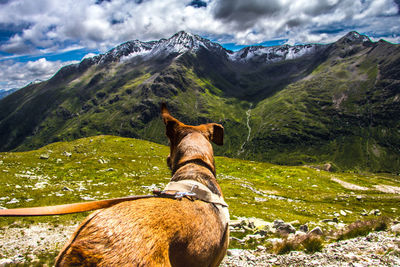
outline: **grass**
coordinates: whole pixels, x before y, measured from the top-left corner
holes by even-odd
[[[48,205],[81,201],[86,197],[101,199],[132,194],[145,194],[150,192],[146,186],[154,185],[162,187],[169,181],[170,173],[164,161],[170,150],[165,146],[141,140],[108,136],[96,136],[69,142],[55,143],[34,151],[6,153],[0,153],[0,189],[0,206],[12,207]],[[348,223],[361,219],[363,210],[379,209],[384,216],[395,217],[399,215],[395,202],[397,195],[377,191],[373,185],[384,184],[394,186],[400,186],[399,176],[387,174],[332,173],[308,167],[290,166],[283,166],[223,157],[216,157],[217,177],[230,207],[232,217],[257,217],[267,221],[272,221],[278,218],[287,221],[297,220],[301,223],[335,217],[333,213],[348,209],[351,213],[340,217],[341,221]],[[335,178],[369,188],[367,191],[357,191],[345,188],[330,178]],[[47,154],[49,159],[40,159],[41,154]],[[19,203],[8,204],[14,197]],[[361,201],[356,198],[357,194],[363,196]],[[69,158],[64,152],[72,153]],[[66,187],[73,190],[69,192]]]
[[[0,207],[12,208],[42,206],[79,202],[95,199],[104,199],[129,195],[150,194],[153,188],[163,188],[170,180],[170,171],[165,164],[169,150],[167,146],[136,139],[102,135],[85,138],[69,142],[54,143],[34,151],[0,153]],[[380,209],[382,216],[399,220],[398,195],[377,191],[373,185],[382,184],[400,187],[400,180],[398,176],[385,174],[332,173],[309,167],[285,166],[216,156],[217,178],[229,206],[231,219],[254,217],[271,222],[278,218],[287,222],[298,221],[293,225],[308,224],[311,229],[318,225],[326,232],[335,229],[338,225],[320,222],[321,220],[336,218],[342,209],[347,215],[340,214],[337,220],[341,223],[349,224],[348,228],[357,230],[345,230],[338,235],[338,240],[385,228],[376,215],[362,216],[364,210]],[[280,254],[295,250],[303,250],[309,254],[321,250],[327,239],[307,234],[293,239],[284,239],[278,243],[271,243],[270,238],[279,237],[275,234],[259,239],[251,239],[243,243],[232,240],[229,247],[253,249],[260,245],[266,247],[269,251]],[[29,217],[23,218],[1,218],[0,223],[0,230],[6,227],[23,228],[40,223],[46,223],[51,227],[76,224],[82,221],[89,213],[82,213],[62,216]],[[55,250],[35,256],[39,259],[32,263],[38,265],[51,263],[56,255]],[[370,190],[360,191],[347,189],[331,178],[370,188]],[[231,236],[239,240],[254,232],[232,232]],[[360,223],[369,226],[367,230],[351,222],[369,219],[375,223]],[[6,256],[0,251],[0,256]]]
[[[166,146],[141,140],[111,136],[95,136],[68,142],[53,143],[37,150],[22,152],[8,152],[0,153],[0,206],[8,208],[41,206],[80,202],[92,199],[104,199],[132,195],[150,194],[154,187],[162,189],[170,180],[170,171],[166,165],[166,158],[170,149]],[[398,220],[400,213],[398,206],[398,194],[380,192],[373,186],[382,184],[400,187],[399,176],[390,174],[354,173],[333,173],[306,166],[285,166],[216,156],[217,178],[224,193],[225,199],[229,206],[231,219],[254,217],[271,222],[279,218],[287,222],[297,221],[296,226],[307,223],[311,229],[318,225],[326,232],[336,228],[336,224],[323,223],[322,220],[337,218],[339,223],[350,224],[356,221],[378,219],[376,215],[363,216],[363,212],[379,209],[382,216]],[[295,240],[292,245],[288,240],[274,247],[268,239],[276,236],[268,236],[263,239],[244,243],[232,241],[231,248],[255,248],[260,244],[278,253],[295,249],[304,250],[309,253],[319,251],[323,243],[319,238],[311,237]],[[23,228],[33,224],[44,223],[51,225],[69,225],[81,222],[88,213],[72,214],[73,215],[18,218],[1,218],[0,228],[9,226]],[[345,188],[332,178],[368,188],[368,190],[360,191]],[[252,232],[240,233],[232,232],[231,236],[240,239]],[[41,255],[40,260],[46,261],[54,256]],[[382,229],[382,225],[374,224],[372,230]],[[342,237],[353,235],[344,231]],[[41,155],[46,155],[49,159],[41,159]],[[345,215],[339,212],[344,211]]]

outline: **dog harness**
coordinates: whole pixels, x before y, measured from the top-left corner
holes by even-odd
[[[164,190],[160,193],[168,194],[169,191],[174,191],[175,193],[173,194],[175,198],[180,198],[185,197],[197,199],[206,202],[213,204],[217,208],[219,217],[220,217],[221,221],[224,226],[228,224],[230,219],[229,214],[228,205],[221,196],[214,193],[205,185],[193,180],[180,180],[180,181],[168,183]]]

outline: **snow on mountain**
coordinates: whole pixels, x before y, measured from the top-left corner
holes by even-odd
[[[109,62],[119,62],[123,63],[140,58],[144,60],[155,58],[165,58],[172,55],[178,57],[188,52],[192,53],[196,53],[202,48],[221,55],[227,58],[233,62],[242,63],[250,61],[255,61],[261,63],[272,63],[284,60],[292,60],[315,52],[325,45],[313,44],[291,46],[287,45],[270,47],[256,46],[250,46],[235,52],[229,51],[225,49],[220,45],[197,35],[182,31],[177,33],[168,39],[161,39],[157,41],[144,42],[137,40],[124,43],[112,49],[107,53],[86,59],[86,64],[103,64]]]
[[[197,52],[202,47],[211,50],[224,50],[220,45],[212,42],[197,35],[180,31],[168,39],[160,39],[159,41],[143,42],[136,40],[127,42],[118,46],[102,56],[100,62],[101,63],[111,61],[116,61],[125,62],[130,60],[139,56],[145,59],[156,57],[161,57],[173,54],[181,55],[187,52]]]
[[[286,45],[269,47],[257,46],[253,46],[244,48],[240,50],[229,55],[229,59],[233,61],[245,62],[250,61],[255,61],[267,63],[271,63],[286,60],[292,60],[315,52],[323,45],[313,44],[309,44],[305,45],[300,45],[292,46]]]

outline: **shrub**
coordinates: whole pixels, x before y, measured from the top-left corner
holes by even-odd
[[[298,248],[298,244],[297,244],[291,240],[285,239],[281,242],[278,242],[274,244],[273,250],[275,254],[280,254],[278,255],[289,253],[290,251],[297,250]]]
[[[336,234],[336,239],[339,240],[343,240],[352,238],[360,236],[365,236],[369,234],[370,232],[375,231],[382,231],[387,229],[389,225],[390,221],[388,218],[384,217],[381,218],[362,221],[357,221],[348,225],[346,228]]]
[[[275,243],[273,248],[273,252],[277,254],[285,254],[291,252],[289,251],[298,250],[303,250],[307,253],[313,253],[321,251],[323,247],[323,242],[324,242],[322,237],[311,234],[307,234],[305,235],[297,236],[292,239],[285,238],[282,242]]]
[[[313,253],[322,251],[323,245],[323,240],[321,237],[313,235],[310,235],[305,238],[301,244],[304,248],[306,253]]]

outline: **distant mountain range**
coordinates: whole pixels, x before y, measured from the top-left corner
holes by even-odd
[[[17,90],[19,89],[15,88],[14,89],[6,90],[0,90],[0,99],[1,99],[10,94],[11,94]]]
[[[170,38],[152,42],[131,41],[124,43],[104,54],[85,59],[80,63],[64,67],[50,80],[35,84],[31,84],[0,100],[0,151],[34,149],[53,142],[101,134],[108,134],[145,139],[162,143],[166,142],[163,125],[159,117],[159,106],[161,102],[167,102],[172,112],[186,123],[218,122],[223,124],[226,132],[225,146],[216,148],[217,154],[267,161],[284,164],[309,164],[314,165],[330,163],[332,168],[398,172],[400,167],[400,46],[383,41],[373,42],[365,36],[352,31],[333,44],[311,44],[291,46],[287,45],[271,47],[253,46],[234,52],[199,36],[180,31]]]

